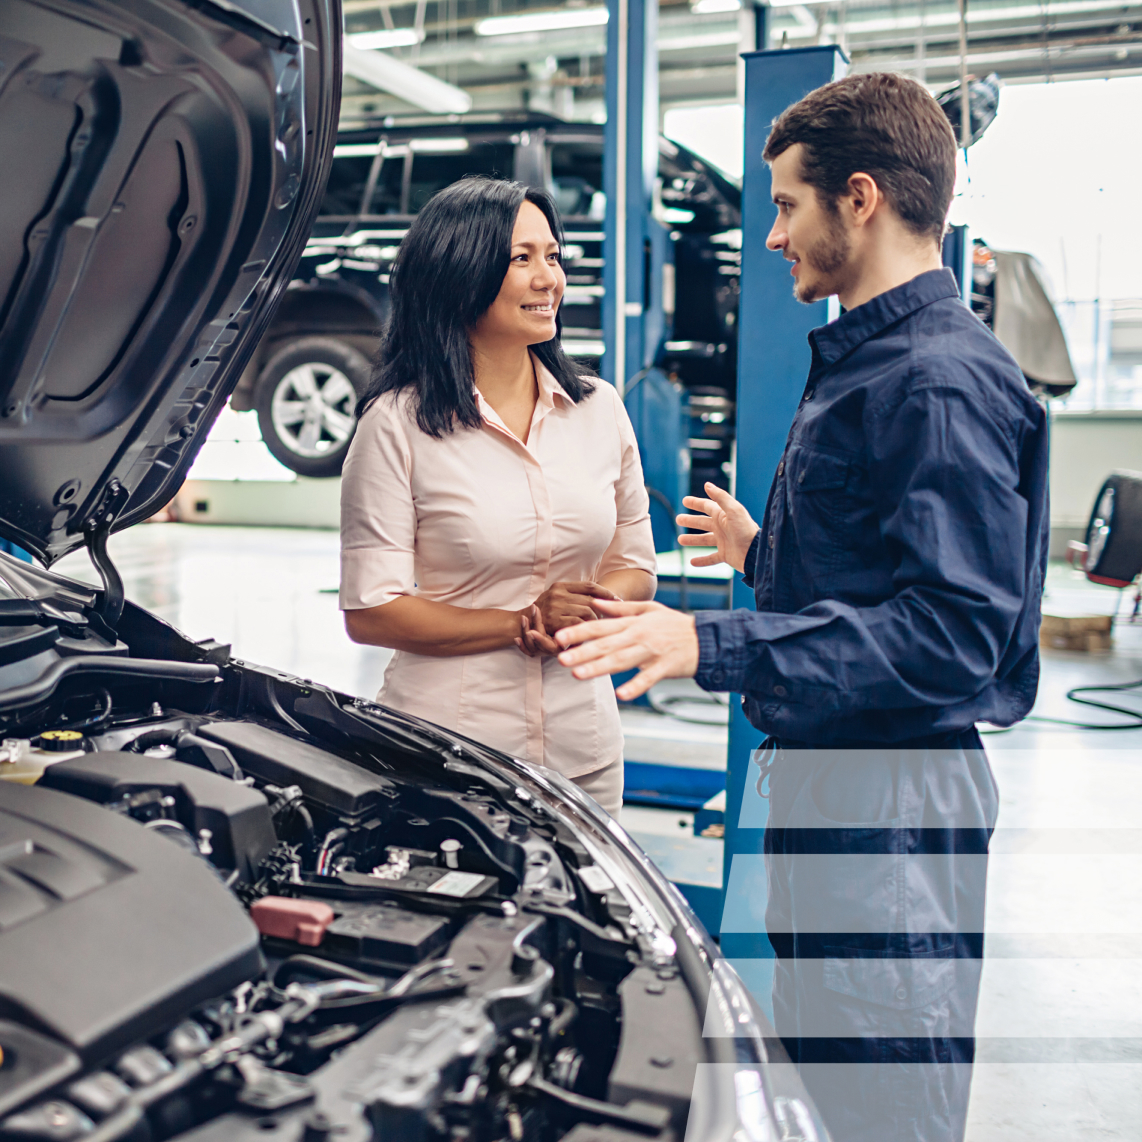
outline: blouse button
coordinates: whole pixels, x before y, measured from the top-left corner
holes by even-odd
[[[778,465],[777,474],[780,478],[783,474],[785,466],[784,460],[781,460]]]
[[[783,685],[779,684],[774,687],[774,694],[779,697],[783,698],[787,696],[787,689]]]

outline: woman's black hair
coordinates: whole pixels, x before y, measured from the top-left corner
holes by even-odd
[[[359,418],[382,394],[415,388],[417,423],[423,432],[439,438],[459,425],[478,427],[482,422],[476,399],[469,336],[478,319],[497,298],[510,264],[512,236],[517,214],[525,200],[542,210],[561,249],[564,237],[554,200],[545,192],[511,181],[470,176],[438,192],[418,214],[401,245],[390,279],[391,313],[372,380],[355,409]],[[531,347],[531,352],[549,370],[571,400],[578,403],[595,389],[583,374],[589,371],[567,359],[560,344],[562,324],[557,310],[555,338]]]

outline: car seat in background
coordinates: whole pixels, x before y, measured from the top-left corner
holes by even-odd
[[[1039,263],[1031,254],[1012,252],[992,251],[995,262],[993,332],[1015,359],[1033,391],[1043,392],[1052,397],[1064,396],[1075,387],[1077,380],[1063,331],[1059,321]]]

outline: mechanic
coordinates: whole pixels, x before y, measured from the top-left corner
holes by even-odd
[[[507,180],[467,178],[440,191],[417,216],[402,244],[391,278],[392,312],[374,379],[358,407],[359,424],[346,458],[342,483],[340,606],[353,641],[395,648],[378,701],[561,772],[617,816],[623,792],[623,743],[615,692],[609,680],[578,681],[558,665],[553,634],[566,625],[591,619],[594,598],[642,600],[654,597],[656,567],[649,508],[634,431],[615,389],[587,378],[560,348],[558,314],[565,287],[558,216],[550,195]]]
[[[862,74],[819,88],[778,116],[765,147],[777,217],[766,244],[791,263],[795,297],[806,303],[837,295],[845,312],[812,334],[808,380],[774,478],[761,528],[730,495],[707,483],[708,499],[687,497],[683,545],[717,547],[694,564],[730,563],[755,590],[756,610],[684,615],[655,604],[594,602],[604,619],[558,632],[562,660],[580,679],[640,668],[618,695],[631,700],[662,678],[692,676],[707,690],[740,692],[749,722],[769,736],[754,757],[769,780],[770,808],[764,844],[768,894],[765,926],[778,957],[773,994],[776,1027],[837,1140],[961,1139],[966,1119],[982,939],[987,848],[999,801],[975,723],[1011,726],[1031,709],[1038,683],[1038,628],[1047,550],[1047,420],[1010,355],[960,301],[954,276],[941,264],[941,243],[955,179],[955,141],[944,113],[920,84],[896,74]]]

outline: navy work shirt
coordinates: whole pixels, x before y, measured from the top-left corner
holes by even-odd
[[[700,652],[697,680],[705,689],[740,691],[750,723],[777,738],[815,744],[900,743],[952,734],[983,720],[1006,727],[1027,714],[1037,692],[1040,605],[1048,542],[1046,417],[1011,356],[961,301],[950,270],[932,270],[867,302],[810,334],[813,363],[771,488],[763,524],[746,557],[745,581],[755,589],[757,611],[705,612],[696,617]]]

